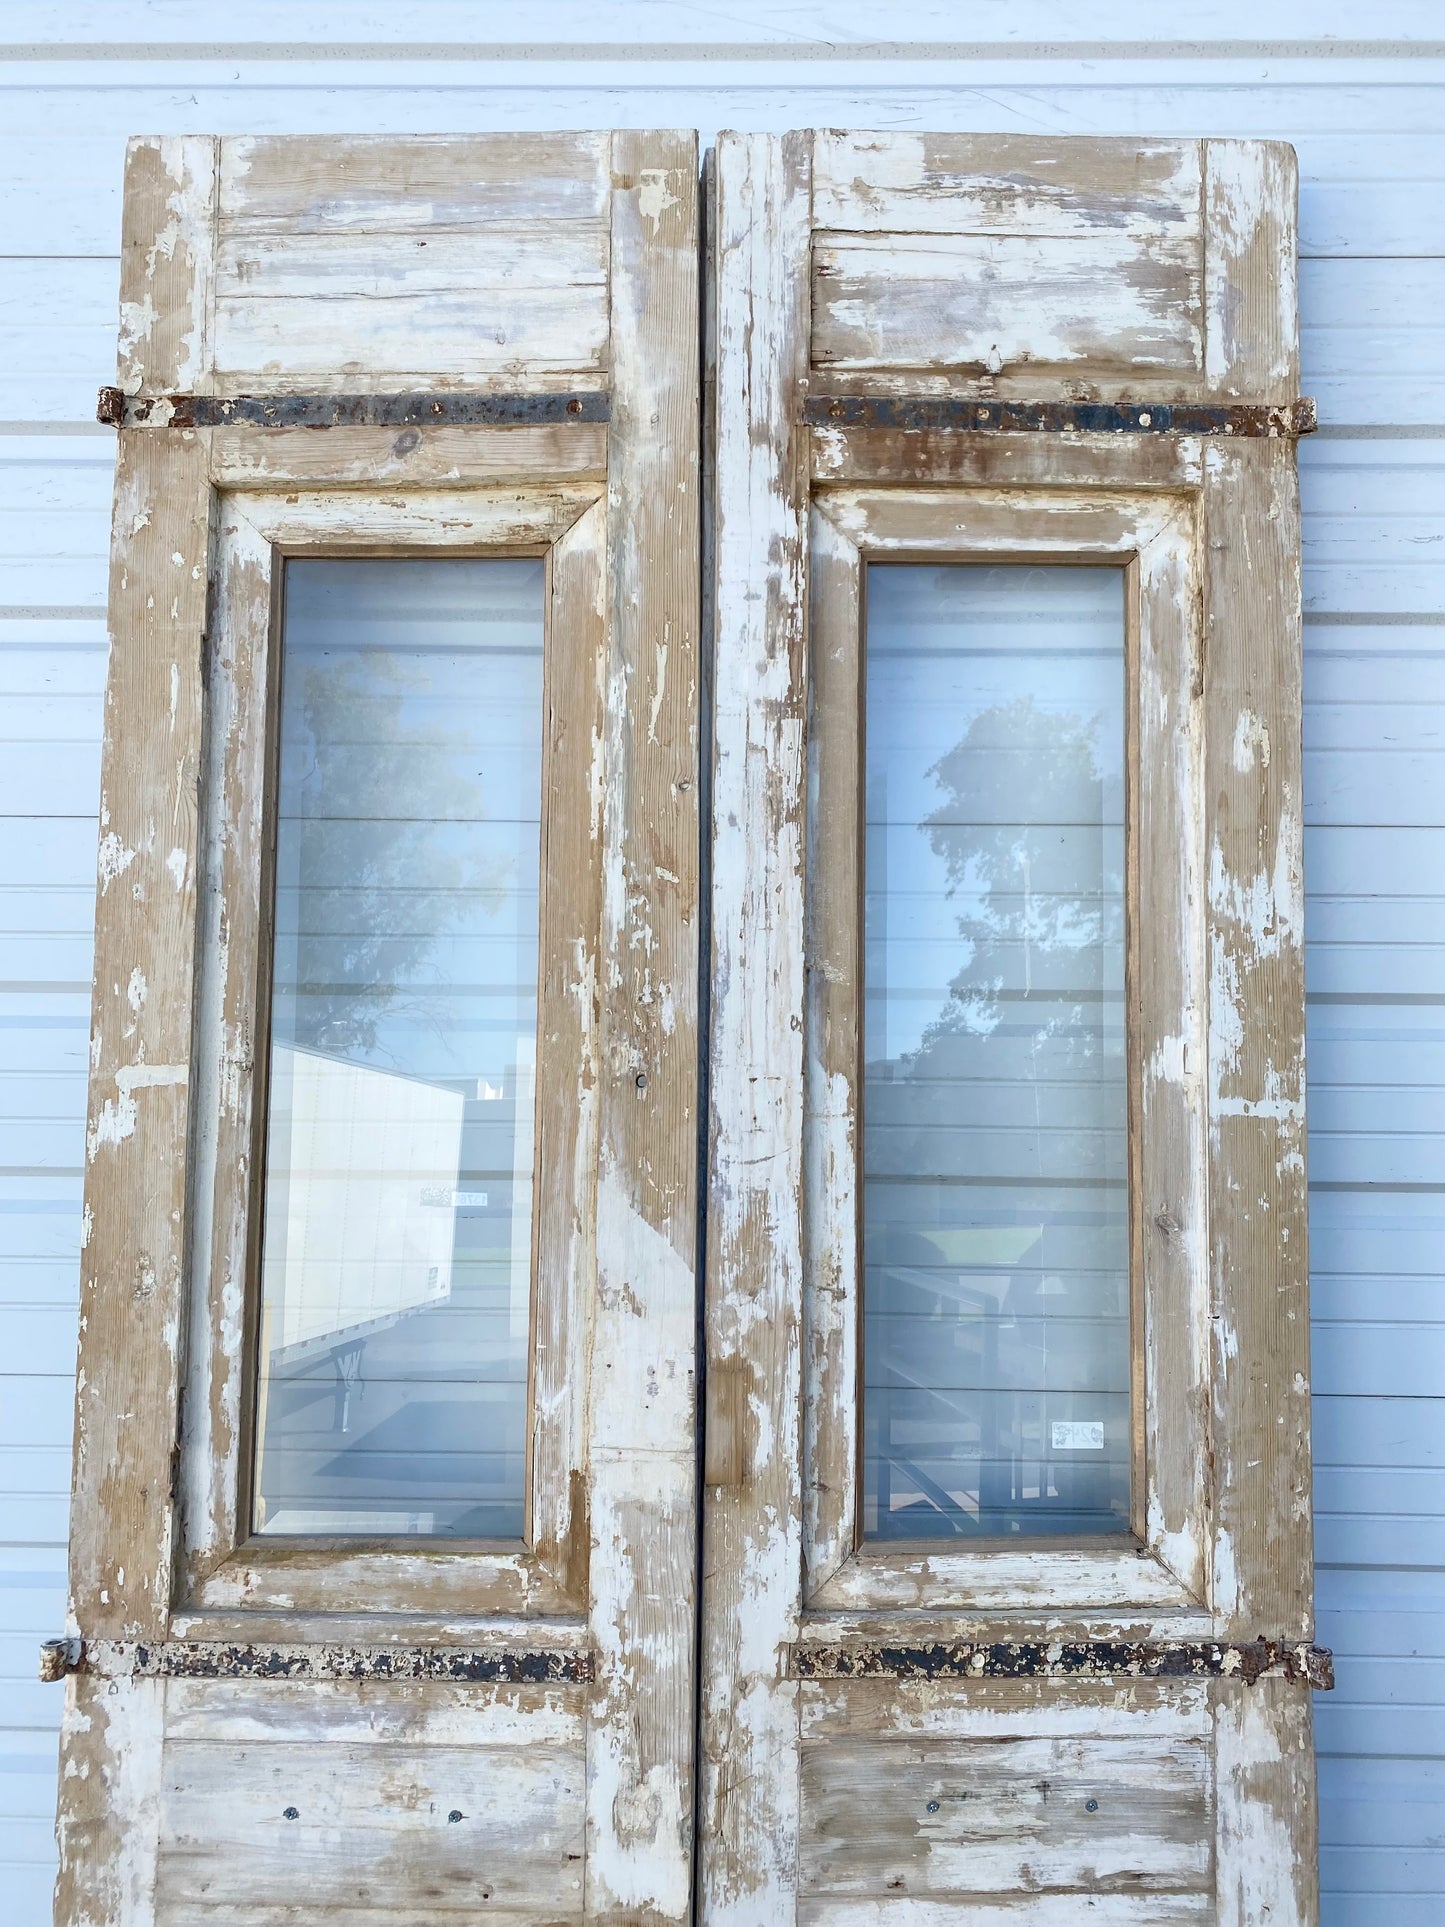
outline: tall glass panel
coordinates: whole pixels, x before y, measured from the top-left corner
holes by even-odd
[[[523,1530],[533,1195],[534,1082],[538,962],[544,571],[537,559],[294,560],[286,564],[276,817],[275,912],[253,1523],[264,1533],[519,1538]]]
[[[1114,568],[880,564],[867,569],[865,737],[865,958],[862,1131],[865,1533],[879,1539],[1125,1533],[1129,1527],[1131,1434],[1125,1024],[1124,655],[1123,571]]]

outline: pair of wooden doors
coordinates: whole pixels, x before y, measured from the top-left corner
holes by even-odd
[[[1275,144],[807,134],[723,137],[701,180],[690,134],[136,141],[128,165],[119,381],[102,406],[119,430],[75,1484],[57,1921],[267,1927],[321,1919],[914,1927],[1307,1923],[1314,1918],[1311,1593],[1301,931],[1296,351],[1293,155]],[[465,1040],[500,1023],[512,1041],[502,1069]],[[470,735],[532,713],[536,742]],[[315,1146],[346,1133],[345,1184]]]

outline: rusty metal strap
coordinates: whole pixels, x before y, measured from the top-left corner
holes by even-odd
[[[1022,433],[1161,434],[1242,438],[1291,439],[1311,433],[1317,425],[1316,403],[1306,396],[1290,404],[1082,403],[981,400],[946,397],[890,397],[813,395],[804,402],[804,420],[809,426],[873,429]]]
[[[1265,1675],[1280,1676],[1320,1691],[1334,1686],[1332,1651],[1316,1645],[1260,1639],[1236,1644],[1210,1641],[1150,1642],[1106,1641],[1064,1642],[943,1643],[914,1647],[874,1646],[859,1644],[801,1645],[794,1650],[791,1672],[795,1679],[834,1680],[853,1678],[932,1679],[1155,1679],[1238,1678],[1250,1685]]]
[[[100,389],[96,418],[103,424],[118,427],[210,428],[237,425],[273,428],[464,426],[521,426],[560,423],[607,423],[610,419],[610,396],[603,392],[516,395],[444,393],[344,395],[211,396],[184,393],[128,397],[117,386]]]
[[[48,1641],[40,1648],[40,1679],[57,1680],[74,1671],[109,1677],[188,1679],[238,1679],[448,1681],[475,1683],[588,1683],[594,1678],[593,1655],[588,1651],[548,1649],[530,1650],[473,1649],[438,1645],[363,1647],[320,1645],[273,1646],[226,1642],[171,1641],[154,1643],[91,1641],[73,1638]]]

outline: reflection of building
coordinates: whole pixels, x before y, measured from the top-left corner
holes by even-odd
[[[466,1200],[457,1191],[465,1100],[455,1089],[277,1043],[271,1067],[271,1215],[266,1232],[268,1338],[272,1364],[279,1366],[363,1335],[409,1310],[446,1300],[451,1290],[455,1209]]]
[[[279,1044],[275,1046],[256,1489],[257,1525],[266,1534],[361,1532],[516,1538],[522,1530],[532,1209],[533,1039],[507,1038],[514,1066],[490,1079],[435,1083]]]

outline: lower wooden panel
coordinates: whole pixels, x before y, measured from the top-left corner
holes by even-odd
[[[585,1847],[583,1714],[580,1694],[548,1689],[326,1683],[305,1685],[266,1681],[169,1683],[161,1774],[155,1917],[157,1926],[272,1927],[331,1918],[396,1927],[497,1918],[531,1927],[582,1918]]]
[[[1057,1927],[1078,1920],[1172,1927],[1175,1923],[1213,1921],[1215,1817],[1214,1738],[1206,1695],[1194,1688],[1170,1700],[1155,1690],[1086,1694],[1034,1685],[948,1688],[934,1681],[926,1694],[863,1683],[861,1694],[834,1686],[804,1710],[800,1879],[804,1924],[878,1923],[878,1927],[953,1927],[977,1920]]]

